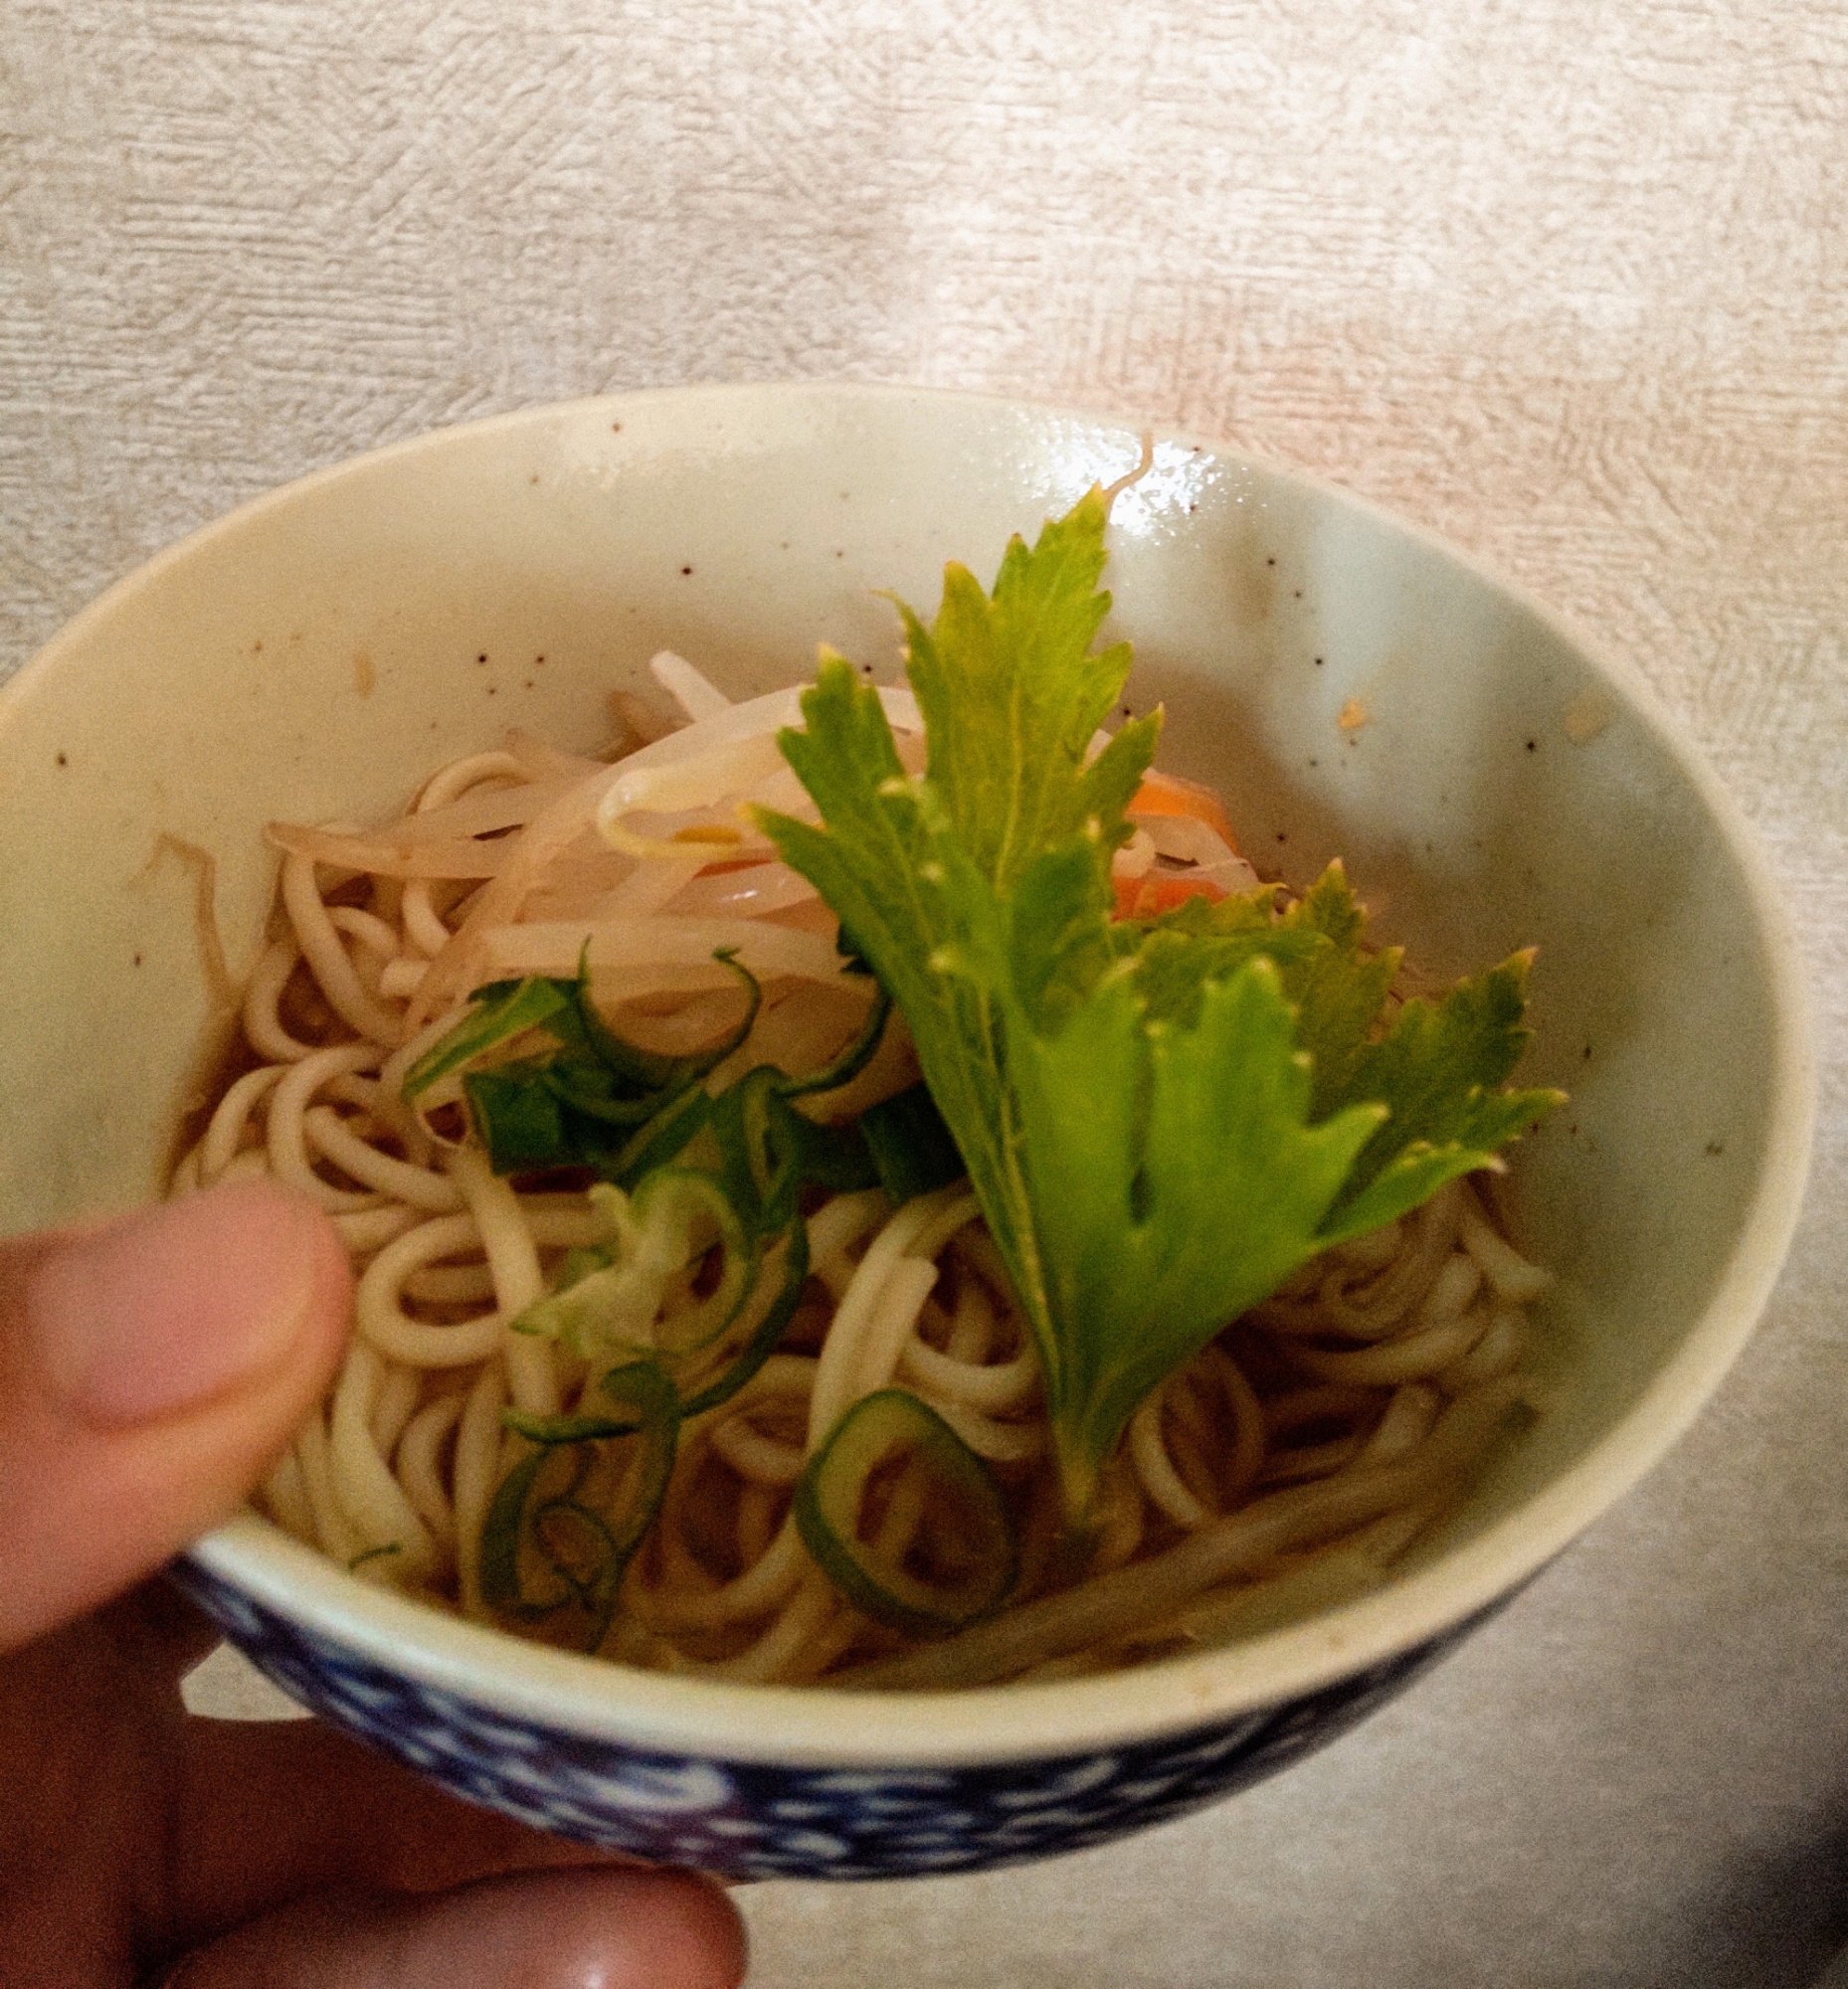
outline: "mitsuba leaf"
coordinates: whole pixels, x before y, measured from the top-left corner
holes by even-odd
[[[1446,1181],[1488,1165],[1499,1148],[1526,1130],[1563,1098],[1556,1090],[1502,1090],[1525,1045],[1525,984],[1532,956],[1524,951],[1481,976],[1462,981],[1434,1006],[1418,998],[1406,1002],[1384,1037],[1361,1044],[1348,1061],[1345,1095],[1380,1101],[1388,1116],[1361,1153],[1326,1227],[1331,1242],[1365,1233],[1415,1206]]]
[[[812,879],[906,1017],[931,1094],[963,1160],[1037,1346],[1069,1523],[1083,1527],[1103,1463],[1139,1402],[1240,1311],[1260,1300],[1326,1244],[1403,1212],[1536,1118],[1555,1094],[1499,1092],[1520,1045],[1521,964],[1509,963],[1428,1010],[1413,1002],[1382,1028],[1397,956],[1365,951],[1362,918],[1338,866],[1281,915],[1270,891],[1125,926],[1111,923],[1110,857],[1129,832],[1123,814],[1152,759],[1160,715],[1127,724],[1093,756],[1094,731],[1122,695],[1128,647],[1089,650],[1110,604],[1099,588],[1107,505],[1095,490],[1028,547],[1012,542],[992,596],[955,565],[930,628],[902,606],[910,675],[928,731],[926,774],[906,776],[876,693],[829,652],[803,705],[807,730],[782,733],[782,750],[820,810],[821,826],[759,812],[786,861]]]
[[[1298,1008],[1298,1042],[1312,1057],[1315,1077],[1312,1111],[1318,1118],[1358,1096],[1381,1098],[1378,1090],[1355,1091],[1356,1075],[1401,961],[1399,949],[1364,950],[1364,919],[1338,859],[1300,900],[1288,907],[1280,920],[1279,947],[1288,939],[1313,943],[1285,964],[1286,992]]]
[[[1093,736],[1119,700],[1132,658],[1127,642],[1093,654],[1089,648],[1112,603],[1100,589],[1108,504],[1094,488],[1064,518],[1046,522],[1032,551],[1016,536],[1006,552],[992,595],[961,564],[948,565],[939,615],[928,630],[902,602],[910,681],[928,732],[930,784],[949,825],[978,869],[1004,894],[1044,850],[1091,826],[1114,847],[1129,834],[1122,816],[1153,755],[1154,726],[1128,727],[1091,764],[1085,761]]]

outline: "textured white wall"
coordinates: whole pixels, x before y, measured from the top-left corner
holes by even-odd
[[[0,675],[112,577],[195,524],[299,471],[443,422],[606,387],[781,376],[900,379],[1072,401],[1214,435],[1335,477],[1478,550],[1639,665],[1694,729],[1769,841],[1813,956],[1825,1039],[1825,1119],[1811,1207],[1766,1327],[1721,1400],[1664,1469],[1456,1660],[1342,1746],[1228,1807],[1131,1844],[1015,1876],[847,1891],[774,1886],[750,1895],[762,1984],[1031,1985],[1797,1984],[1848,1929],[1848,13],[1804,0],[11,0],[0,41]]]

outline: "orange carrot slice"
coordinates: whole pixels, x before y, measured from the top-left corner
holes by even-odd
[[[1222,837],[1233,853],[1238,853],[1235,838],[1216,795],[1203,785],[1151,770],[1126,811],[1129,814],[1186,816],[1201,820]]]
[[[1228,894],[1210,880],[1180,873],[1149,872],[1139,877],[1115,880],[1115,918],[1153,919],[1174,908],[1192,896],[1201,895],[1216,903]]]

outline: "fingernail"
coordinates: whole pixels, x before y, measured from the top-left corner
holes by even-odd
[[[300,1342],[316,1301],[326,1242],[324,1221],[306,1200],[265,1181],[238,1182],[143,1211],[65,1242],[38,1266],[26,1295],[26,1315],[42,1373],[54,1393],[82,1420],[106,1428],[144,1422],[196,1406],[277,1368]]]

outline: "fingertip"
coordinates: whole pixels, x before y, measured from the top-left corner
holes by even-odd
[[[680,1916],[686,1952],[698,1954],[703,1972],[694,1979],[701,1989],[736,1989],[743,1981],[749,1965],[749,1935],[734,1899],[719,1881],[705,1874],[682,1870],[649,1875],[670,1890],[663,1902],[667,1911]]]
[[[219,1938],[230,1926],[267,1917],[291,1899],[339,1888],[348,1899],[428,1901],[443,1914],[479,1914],[499,1899],[537,1902],[531,1909],[508,1908],[514,1931],[542,1909],[549,1933],[532,1951],[540,1959],[576,1955],[580,1972],[556,1978],[568,1984],[629,1978],[584,1972],[625,1925],[655,1926],[663,1950],[703,1957],[695,1983],[727,1982],[743,1970],[742,1934],[729,1899],[713,1882],[689,1872],[656,1868],[548,1835],[455,1795],[329,1725],[304,1719],[257,1726],[222,1721],[196,1721],[187,1739],[187,1830],[176,1857],[168,1932],[176,1946]],[[525,1973],[506,1978],[524,1989]]]
[[[532,1976],[531,1989],[738,1989],[748,1966],[748,1943],[743,1921],[730,1898],[714,1880],[693,1871],[639,1868],[587,1868],[486,1884],[510,1889],[546,1882],[555,1913],[541,1968]]]
[[[749,1960],[746,1934],[737,1911],[718,1885],[694,1873],[633,1867],[580,1867],[491,1878],[442,1894],[397,1897],[311,1896],[251,1921],[187,1957],[167,1980],[186,1989],[246,1989],[256,1980],[273,1989],[312,1989],[336,1981],[346,1989],[739,1989]]]

